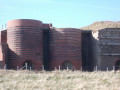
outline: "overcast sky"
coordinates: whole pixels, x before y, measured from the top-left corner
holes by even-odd
[[[65,27],[69,27],[78,28],[86,26],[91,24],[96,21],[120,21],[120,0],[0,0],[0,29],[1,29],[3,23],[4,27],[6,22],[13,19],[36,19],[41,21],[45,23],[52,23],[54,27],[59,27],[57,28]]]

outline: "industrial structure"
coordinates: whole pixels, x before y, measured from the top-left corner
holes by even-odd
[[[97,67],[98,70],[104,70],[108,69],[110,70],[114,69],[118,70],[120,65],[120,48],[119,50],[120,44],[120,28],[107,28],[95,31],[90,30],[86,30],[71,28],[56,28],[52,27],[52,24],[47,24],[40,22],[42,21],[27,19],[15,19],[17,20],[12,20],[7,22],[7,29],[1,31],[0,36],[0,68],[2,68],[6,65],[8,69],[17,69],[17,67],[21,68],[25,66],[25,64],[27,64],[27,68],[31,68],[37,70],[41,70],[44,66],[44,69],[48,70],[59,69],[57,68],[63,69],[67,69],[86,70],[91,71],[95,69]]]

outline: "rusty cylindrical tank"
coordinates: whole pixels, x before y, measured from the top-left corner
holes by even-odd
[[[18,19],[14,20],[8,21],[7,26],[7,41],[9,49],[8,56],[8,66],[11,68],[17,68],[17,66],[22,67],[27,63],[29,65],[26,65],[35,69],[41,69],[43,62],[43,55],[42,51],[43,53],[42,36],[43,38],[42,33],[42,22],[37,20],[23,19]]]
[[[81,33],[82,31],[78,29],[70,28],[60,28],[58,29],[54,29],[50,30],[50,38],[51,36],[50,41],[50,67],[51,69],[58,68],[65,69],[69,68],[67,69],[80,69],[82,65],[81,54]]]

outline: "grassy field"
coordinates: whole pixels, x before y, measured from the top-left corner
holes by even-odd
[[[49,72],[43,71],[36,72],[30,71],[16,71],[10,70],[8,71],[0,70],[0,90],[120,90],[120,71],[114,72],[115,71],[101,72],[90,72],[72,71],[53,71]]]

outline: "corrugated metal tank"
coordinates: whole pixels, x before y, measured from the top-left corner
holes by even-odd
[[[51,29],[50,32],[50,68],[53,69],[55,68],[68,69],[66,68],[71,69],[80,69],[82,65],[81,54],[81,35],[82,31],[78,29],[70,28],[58,28],[54,29]]]
[[[42,31],[43,33],[42,28],[42,22],[37,20],[23,19],[18,19],[14,20],[8,21],[7,26],[7,41],[9,49],[8,56],[8,66],[11,68],[16,68],[17,66],[22,67],[27,63],[30,65],[27,65],[35,69],[41,69],[41,65],[43,64],[43,45],[42,40],[43,36]]]

